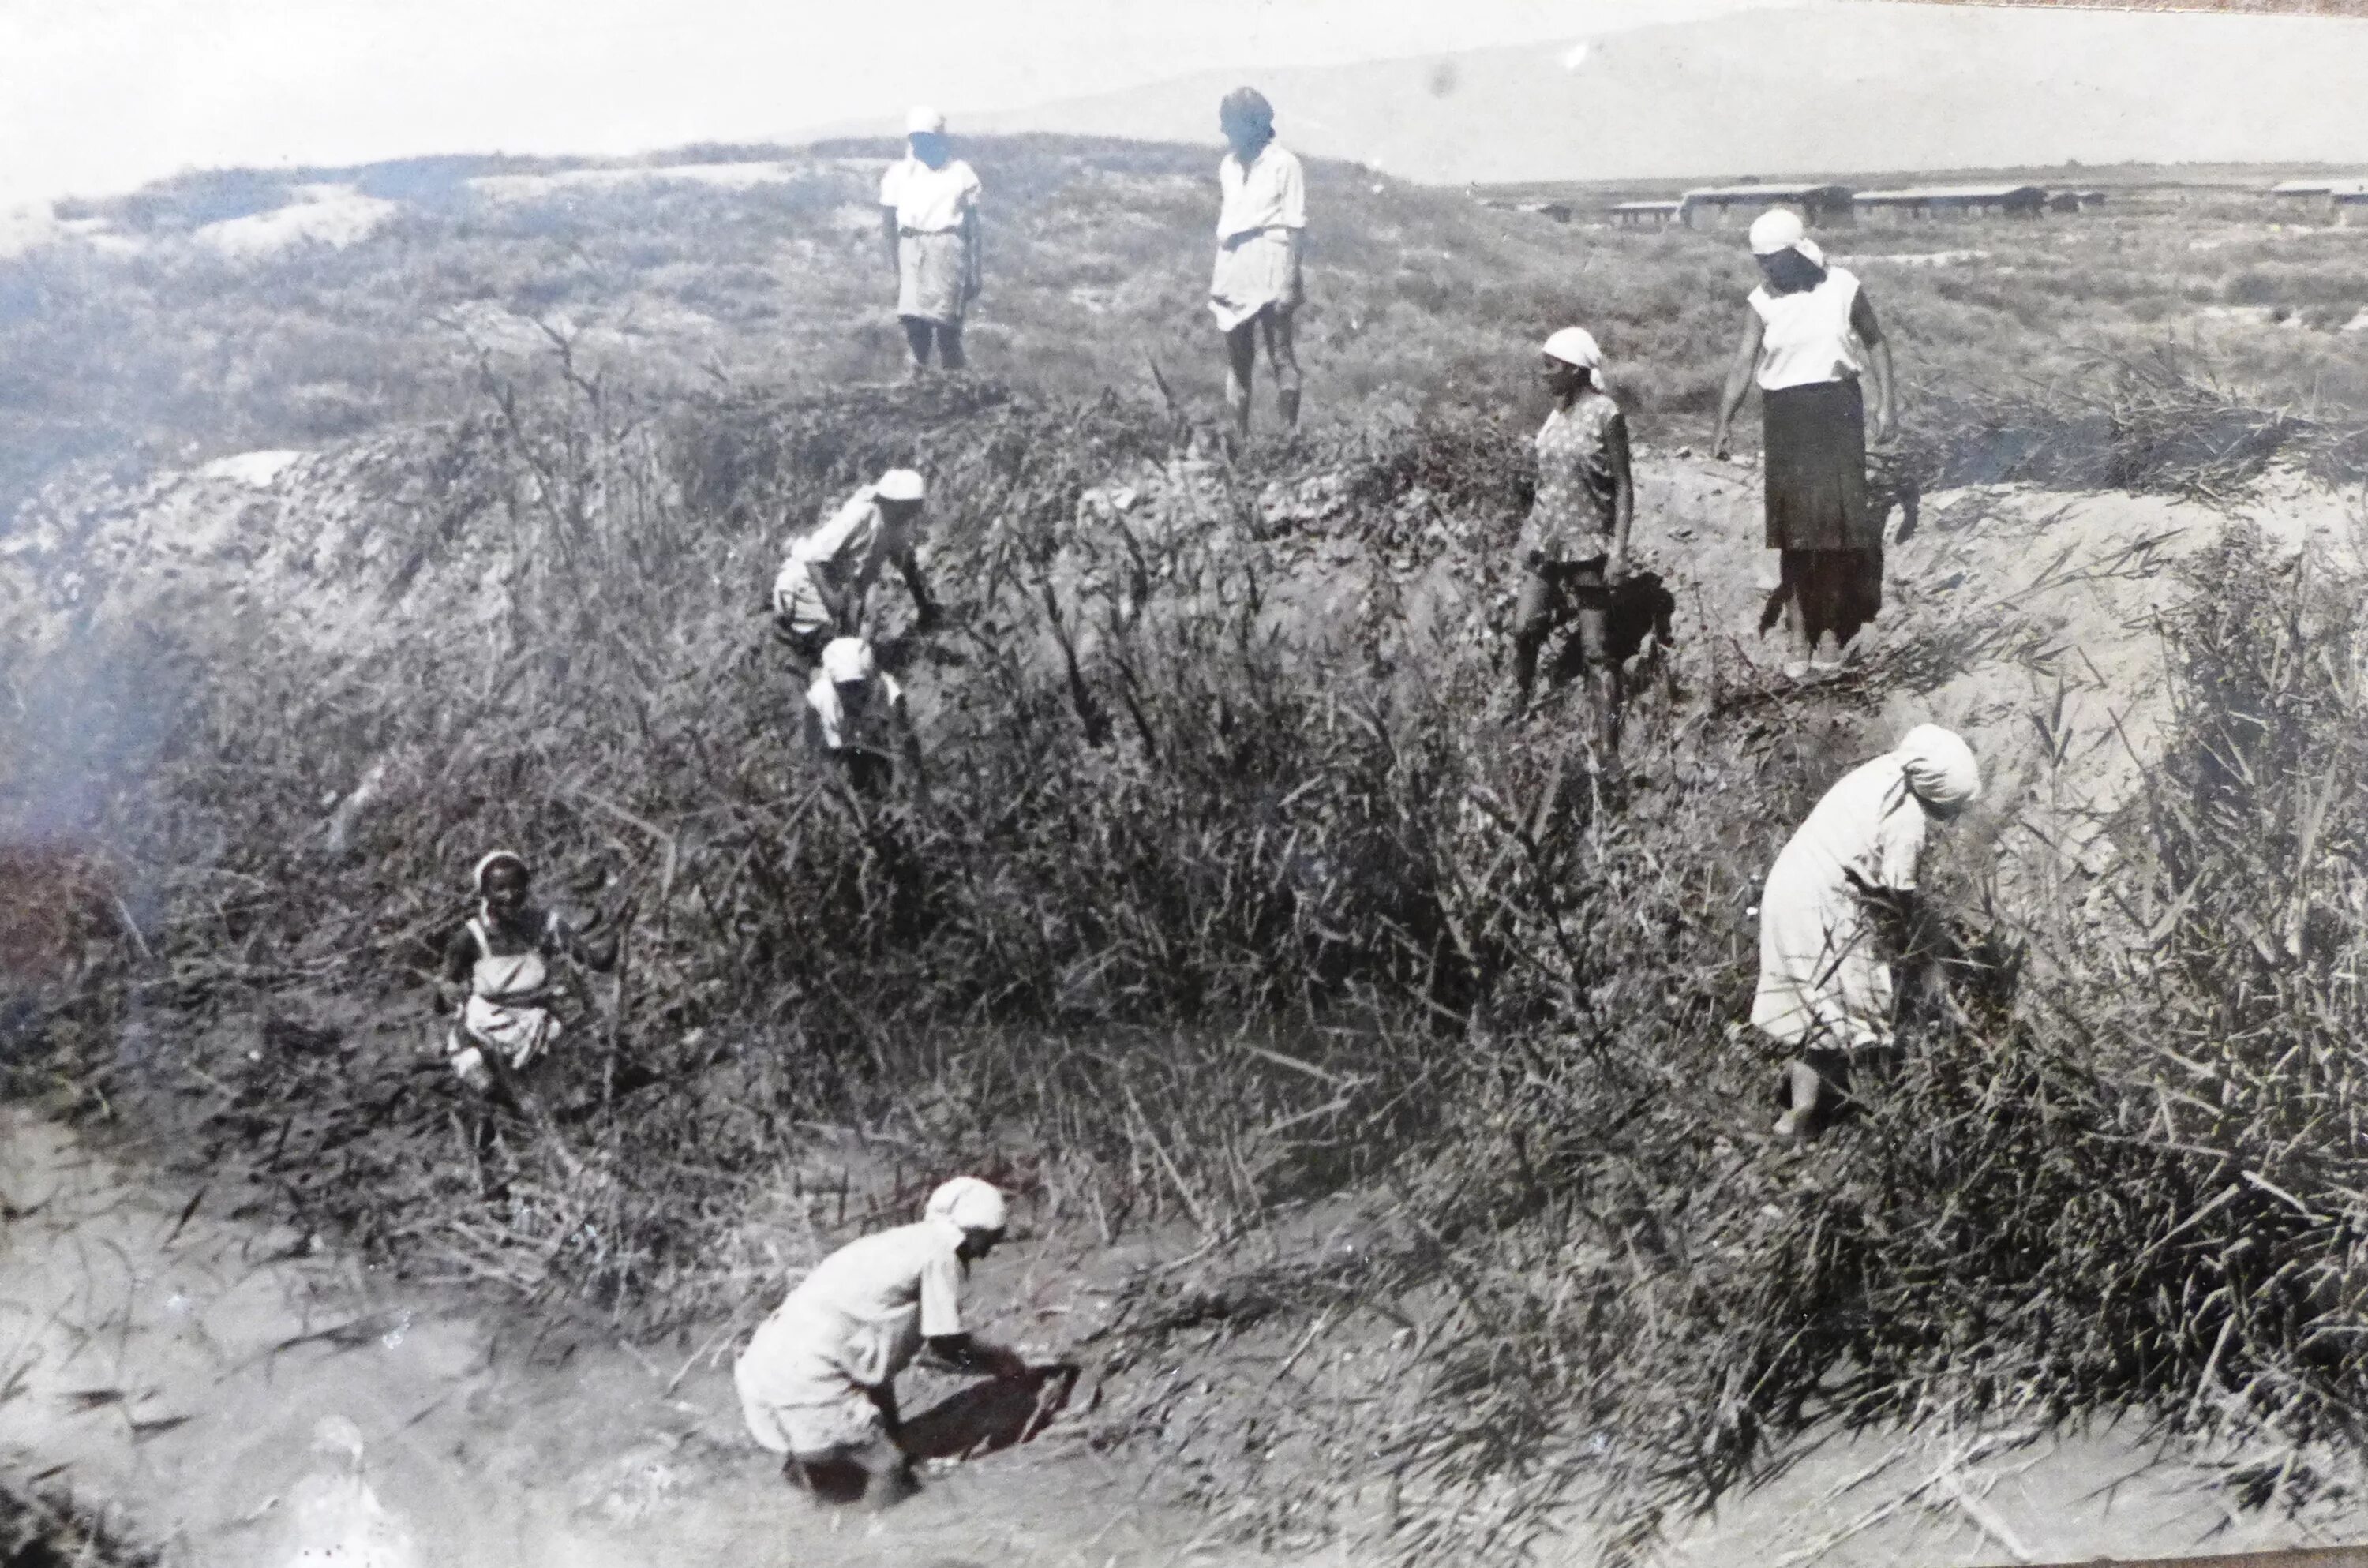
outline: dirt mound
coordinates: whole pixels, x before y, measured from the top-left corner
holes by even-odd
[[[322,649],[355,651],[414,633],[415,616],[451,628],[500,613],[499,537],[484,533],[498,497],[474,483],[485,471],[468,460],[476,433],[460,426],[378,439],[315,451],[262,450],[131,479],[73,476],[50,485],[0,538],[0,611],[50,649],[85,634],[142,624],[183,631],[219,647],[236,643],[242,627],[265,619]],[[433,558],[439,568],[422,581],[421,567]]]

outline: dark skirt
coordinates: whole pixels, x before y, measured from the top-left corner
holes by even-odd
[[[1880,550],[1883,520],[1869,504],[1863,401],[1857,381],[1834,381],[1769,392],[1763,395],[1765,546],[1788,551]]]
[[[1839,642],[1848,643],[1864,625],[1876,619],[1882,608],[1884,556],[1881,548],[1859,550],[1785,550],[1782,552],[1780,584],[1767,602],[1759,628],[1764,633],[1780,617],[1788,600],[1795,606],[1804,632],[1813,643],[1823,633],[1831,631]]]

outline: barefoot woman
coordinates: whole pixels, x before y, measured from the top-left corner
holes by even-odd
[[[1981,791],[1979,767],[1964,739],[1949,730],[1928,724],[1912,728],[1896,749],[1863,764],[1835,783],[1788,842],[1767,877],[1760,903],[1760,973],[1750,1022],[1765,1036],[1793,1052],[1784,1081],[1787,1108],[1775,1129],[1781,1137],[1813,1137],[1846,1088],[1852,1063],[1890,1046],[1895,1031],[1894,963],[1900,951],[1922,953],[1927,946],[1917,891],[1930,826],[1958,815]]]
[[[1230,148],[1220,166],[1221,207],[1210,307],[1225,337],[1228,358],[1227,402],[1238,433],[1247,435],[1252,378],[1261,337],[1277,389],[1279,414],[1286,430],[1296,429],[1301,385],[1293,339],[1294,312],[1302,299],[1301,243],[1305,222],[1304,181],[1300,161],[1274,141],[1272,107],[1257,90],[1243,86],[1221,102],[1220,124]]]
[[[1612,591],[1624,574],[1634,502],[1625,415],[1601,384],[1601,355],[1594,337],[1583,329],[1569,326],[1552,335],[1543,346],[1542,376],[1555,405],[1534,440],[1537,488],[1520,543],[1523,569],[1514,634],[1515,715],[1527,712],[1541,646],[1556,621],[1575,619],[1600,745],[1606,763],[1617,755],[1621,675],[1609,652],[1608,616]]]
[[[951,157],[943,117],[928,107],[916,107],[907,118],[908,155],[887,168],[880,190],[886,256],[898,282],[898,315],[907,339],[916,377],[927,370],[933,341],[944,370],[965,368],[962,334],[965,312],[980,290],[979,179],[968,163]]]
[[[1888,442],[1896,424],[1891,347],[1857,278],[1844,268],[1827,266],[1795,213],[1775,208],[1752,223],[1748,239],[1764,280],[1750,295],[1743,333],[1725,387],[1713,444],[1718,456],[1727,455],[1732,421],[1755,381],[1763,393],[1765,545],[1782,551],[1778,594],[1791,642],[1785,673],[1798,678],[1815,663],[1840,663],[1843,649],[1882,606],[1882,515],[1869,505],[1863,376],[1873,383],[1876,445]]]

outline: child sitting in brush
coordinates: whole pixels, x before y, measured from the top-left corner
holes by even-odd
[[[465,1084],[483,1093],[493,1085],[485,1053],[495,1052],[510,1072],[523,1071],[556,1040],[564,1030],[550,1006],[558,992],[548,960],[562,954],[596,971],[608,971],[617,960],[618,942],[614,932],[597,945],[556,914],[529,906],[530,870],[521,856],[497,849],[478,861],[472,880],[480,900],[480,912],[449,939],[445,949],[442,978],[449,987],[466,989],[460,1000],[459,1019],[447,1042],[452,1067]]]

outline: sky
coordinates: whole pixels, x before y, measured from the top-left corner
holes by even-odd
[[[894,120],[915,100],[958,114],[1080,97],[1218,67],[1325,64],[1582,37],[1639,26],[1833,0],[0,0],[0,208],[116,192],[183,170],[235,165],[341,165],[436,153],[625,153],[703,141],[774,141],[854,120]]]

